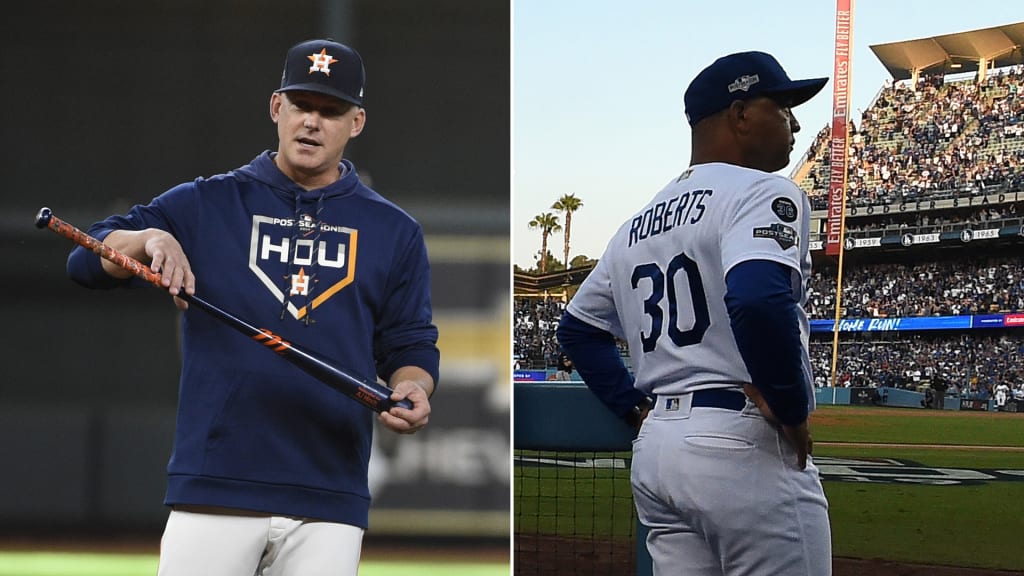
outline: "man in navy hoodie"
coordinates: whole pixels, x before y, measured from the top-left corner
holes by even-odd
[[[249,164],[231,172],[178,185],[144,205],[94,224],[89,233],[159,271],[170,294],[194,293],[329,359],[365,379],[381,378],[393,389],[392,400],[409,399],[413,409],[394,408],[377,416],[382,425],[398,433],[413,433],[427,425],[439,364],[436,327],[432,323],[428,262],[421,226],[406,213],[360,182],[352,162],[343,158],[345,147],[366,125],[363,104],[364,69],[360,55],[351,48],[329,40],[313,40],[294,45],[287,54],[281,87],[270,96],[270,115],[278,130],[278,151],[262,153]],[[367,477],[374,413],[251,342],[247,337],[174,297],[182,313],[182,363],[176,436],[169,465],[166,504],[172,507],[161,544],[160,576],[199,575],[356,574],[370,502]],[[69,276],[89,288],[110,288],[134,282],[125,271],[79,247],[68,257]]]

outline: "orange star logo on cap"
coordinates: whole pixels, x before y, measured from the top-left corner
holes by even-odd
[[[311,74],[316,71],[322,72],[328,76],[330,76],[330,70],[329,65],[338,61],[330,55],[326,54],[326,48],[323,48],[320,53],[314,53],[306,57],[314,63],[309,70],[310,75]]]

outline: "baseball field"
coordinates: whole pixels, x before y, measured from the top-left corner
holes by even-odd
[[[152,576],[157,573],[158,557],[156,553],[142,552],[98,552],[48,550],[41,551],[0,550],[0,576]],[[501,550],[482,551],[436,550],[417,551],[412,549],[390,550],[371,548],[365,551],[359,572],[361,576],[401,576],[412,574],[427,576],[507,576],[510,570],[507,551]]]
[[[814,454],[830,504],[836,576],[863,574],[878,576],[921,574],[964,575],[1024,573],[1024,549],[1019,542],[1024,532],[1024,414],[839,406],[822,406],[812,417],[811,425],[815,440]],[[598,542],[593,548],[615,556],[614,561],[594,555],[595,561],[618,564],[606,573],[619,573],[625,562],[635,563],[631,548],[633,514],[623,493],[628,493],[628,453],[555,454],[517,451],[515,473],[516,574],[545,573],[533,557],[557,557],[560,550],[588,548],[579,541],[586,539]]]

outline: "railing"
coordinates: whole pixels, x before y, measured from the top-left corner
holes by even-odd
[[[973,184],[960,184],[951,188],[935,190],[893,190],[883,198],[875,200],[864,198],[851,198],[847,192],[847,205],[848,217],[851,208],[881,207],[896,204],[915,204],[919,202],[928,202],[946,200],[961,200],[1024,191],[1024,186],[1016,182],[1012,186],[1010,181],[1004,181],[999,183],[985,185],[983,189],[978,188]],[[827,211],[827,194],[809,196],[812,207],[812,218],[825,216]],[[1013,198],[1004,201],[1011,202],[1017,199]]]
[[[880,238],[900,234],[928,234],[948,232],[956,232],[967,229],[971,230],[986,229],[1000,229],[1006,227],[1018,227],[1024,224],[1024,218],[1018,217],[1007,218],[994,220],[971,222],[945,223],[923,225],[912,225],[900,226],[889,225],[867,230],[846,230],[846,237],[853,238]],[[826,235],[825,233],[811,233],[810,241],[823,240]]]

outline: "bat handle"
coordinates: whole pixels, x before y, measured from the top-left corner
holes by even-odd
[[[396,406],[404,409],[411,410],[413,409],[412,403],[407,399],[403,399],[396,402],[389,402],[390,405],[383,411],[387,411],[392,406]]]

